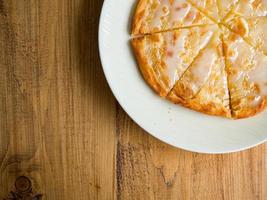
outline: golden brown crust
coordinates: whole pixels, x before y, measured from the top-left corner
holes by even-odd
[[[143,31],[145,30],[141,30],[142,28],[142,21],[143,23],[142,18],[144,17],[146,10],[147,4],[148,6],[148,1],[146,0],[139,0],[139,1],[136,8],[135,14],[133,19],[132,30],[132,35],[137,35],[145,32]]]
[[[149,65],[146,57],[146,53],[144,51],[142,40],[142,38],[135,38],[131,41],[135,54],[139,67],[140,70],[144,78],[147,82],[161,97],[165,97],[169,91],[167,87],[160,83],[161,82],[157,79],[157,75],[153,69]]]
[[[217,104],[207,101],[202,101],[200,96],[198,95],[195,97],[191,99],[183,99],[177,96],[176,96],[174,92],[170,92],[170,93],[167,97],[167,99],[176,104],[178,104],[191,109],[205,114],[223,117],[230,118],[231,118],[231,112],[228,106],[228,109],[227,106],[215,105]]]
[[[263,101],[256,106],[252,108],[253,107],[246,107],[242,109],[234,111],[233,112],[233,116],[231,116],[235,119],[242,119],[252,117],[264,111],[267,107],[267,99],[264,99]]]

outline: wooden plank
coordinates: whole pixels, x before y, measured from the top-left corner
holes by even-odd
[[[267,144],[258,147],[244,152],[226,155],[206,155],[191,153],[171,147],[150,136],[134,123],[115,102],[104,78],[99,59],[97,45],[97,28],[102,1],[72,0],[12,0],[8,1],[0,0],[0,159],[0,199],[6,198],[11,195],[10,191],[34,196],[43,195],[43,199],[115,199],[148,199],[250,199],[266,199],[267,193]],[[115,161],[115,150],[118,156]],[[113,187],[115,180],[117,188]],[[116,170],[114,165],[116,160]],[[29,188],[33,189],[32,193]]]
[[[247,200],[255,199],[265,200],[267,196],[267,144],[242,152],[224,155],[207,155],[188,152],[171,147],[159,141],[146,133],[140,128],[120,109],[117,119],[118,127],[118,135],[119,137],[117,153],[117,193],[118,199],[196,199],[215,200],[225,199],[234,200],[238,199]]]
[[[43,194],[44,199],[112,199],[114,195],[114,176],[115,120],[116,116],[115,103],[102,72],[97,47],[97,27],[102,1],[72,0],[12,0],[8,1],[0,0],[0,130],[0,199],[6,198],[11,190],[17,191],[14,185],[16,179],[21,176],[27,176],[31,182],[34,194]],[[28,180],[23,178],[16,181],[20,188],[26,187]]]

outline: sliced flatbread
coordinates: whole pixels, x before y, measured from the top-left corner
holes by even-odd
[[[250,117],[260,112],[266,108],[267,104],[267,57],[262,53],[256,50],[245,42],[241,37],[234,33],[229,31],[230,30],[225,30],[224,37],[224,49],[226,57],[226,61],[228,77],[228,81],[231,99],[231,105],[233,117],[237,119]]]
[[[267,16],[267,1],[265,0],[239,0],[238,4],[237,5],[234,10],[235,13],[241,16],[246,17],[258,17]]]
[[[214,21],[217,22],[220,20],[219,9],[218,4],[218,0],[188,0],[193,6],[197,8],[203,13]]]
[[[222,20],[235,9],[238,4],[239,0],[217,0],[218,2],[218,6],[219,12],[221,19]]]
[[[208,18],[200,12],[185,0],[139,0],[139,1],[134,18],[133,22],[132,35],[149,34],[168,30],[172,30],[178,28],[191,26],[213,24],[213,22]]]
[[[169,94],[167,98],[173,102],[207,114],[221,116],[230,118],[231,116],[230,106],[229,99],[229,94],[227,82],[227,78],[225,68],[225,59],[223,55],[222,40],[221,42],[220,32],[218,31],[214,36],[211,41],[206,48],[202,51],[177,83]]]
[[[237,5],[238,0],[188,0],[192,5],[196,7],[207,16],[213,20],[214,21],[219,23],[223,18],[227,16],[227,14],[231,12]]]
[[[141,37],[132,39],[132,43],[137,60],[141,71],[145,79],[149,84],[160,96],[165,97],[172,88],[177,81],[203,48],[207,45],[215,32],[216,25],[209,26],[197,27],[186,29],[181,29],[173,31],[161,33],[157,33],[152,35],[148,35]]]
[[[242,37],[246,41],[250,44],[257,49],[258,49],[263,52],[267,55],[267,17],[246,18],[237,16],[238,15],[231,15],[225,22],[226,26],[232,30],[234,32]]]

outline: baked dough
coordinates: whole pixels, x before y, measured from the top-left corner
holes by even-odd
[[[267,16],[267,1],[265,0],[239,0],[237,5],[234,9],[234,13],[235,13],[241,16],[246,17],[260,17]]]
[[[188,0],[191,4],[199,9],[199,10],[210,18],[217,23],[219,23],[223,18],[227,16],[227,14],[231,12],[232,10],[236,8],[238,1],[239,0]]]
[[[225,21],[226,26],[234,32],[240,36],[252,46],[261,51],[267,56],[267,17],[255,17],[249,18],[241,17],[237,15],[233,15],[229,16]]]
[[[221,21],[237,7],[238,3],[241,0],[217,0],[218,2],[219,13],[221,18],[220,17],[220,21]]]
[[[206,15],[211,19],[216,22],[219,21],[220,18],[219,13],[218,1],[216,0],[188,0],[191,4],[199,10]]]
[[[218,31],[213,37],[211,42],[207,46],[204,50],[202,50],[198,56],[194,61],[175,86],[169,94],[167,98],[174,102],[185,106],[198,111],[209,114],[214,115],[222,116],[230,118],[231,116],[229,95],[228,90],[227,77],[225,69],[225,59],[223,55],[222,43],[220,31]]]
[[[237,119],[250,117],[260,112],[266,108],[267,104],[267,57],[262,53],[256,50],[244,41],[241,37],[234,33],[229,31],[230,30],[225,30],[224,35],[224,50],[226,55],[227,63],[226,61],[231,101],[231,105],[233,117]]]
[[[201,27],[194,27],[186,29],[181,29],[169,32],[159,33],[154,34],[136,38],[132,38],[132,44],[139,66],[144,78],[150,85],[160,96],[165,97],[180,77],[198,54],[200,50],[204,48],[209,42],[216,29],[217,25],[209,25]]]
[[[139,0],[137,7],[136,12],[134,16],[133,23],[132,35],[149,34],[177,28],[207,24],[214,24],[211,20],[202,13],[200,12],[185,0]]]
[[[173,102],[203,113],[235,119],[251,117],[263,111],[267,106],[267,32],[267,0],[140,0],[133,20],[132,44],[137,61],[144,78],[147,82],[160,96]]]

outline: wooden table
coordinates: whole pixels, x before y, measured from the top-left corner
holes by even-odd
[[[65,200],[110,199],[181,199],[218,200],[222,199],[243,200],[267,199],[267,144],[244,152],[225,155],[205,155],[187,152],[169,146],[148,135],[129,118],[117,103],[111,93],[103,74],[99,58],[97,41],[98,23],[102,0],[0,0],[0,159],[0,200],[7,199],[29,199]]]

